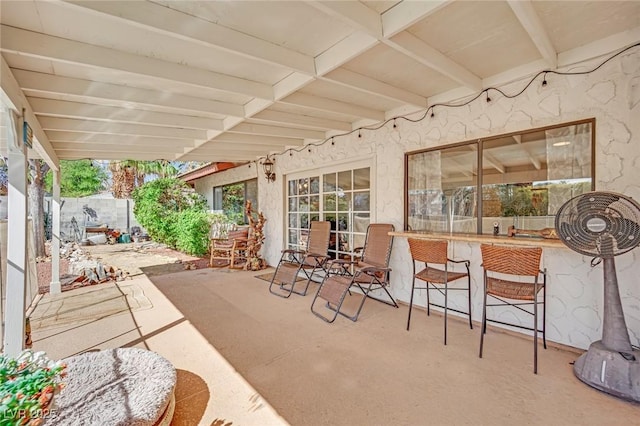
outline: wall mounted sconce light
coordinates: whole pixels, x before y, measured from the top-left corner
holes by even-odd
[[[276,176],[274,170],[274,160],[267,156],[267,157],[262,163],[263,168],[266,178],[268,182],[271,182],[275,181]]]

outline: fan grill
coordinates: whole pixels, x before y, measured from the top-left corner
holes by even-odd
[[[569,247],[580,254],[605,258],[616,256],[631,250],[640,244],[640,205],[632,199],[621,194],[610,192],[588,192],[575,197],[566,202],[559,210],[556,216],[555,225],[559,238]]]

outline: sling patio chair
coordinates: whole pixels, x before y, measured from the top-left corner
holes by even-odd
[[[342,315],[354,322],[357,321],[366,299],[370,298],[397,308],[398,304],[388,290],[390,268],[388,268],[393,239],[393,237],[388,234],[394,230],[394,226],[390,224],[370,224],[367,229],[365,242],[360,259],[350,260],[337,259],[327,263],[326,269],[327,273],[311,304],[311,311],[317,316],[329,323],[334,322],[338,314]],[[344,301],[352,286],[357,288],[363,293],[357,310],[352,314],[347,314],[341,310]],[[372,295],[371,291],[383,289],[387,297],[383,299]],[[315,306],[317,299],[322,299],[326,302],[324,311],[318,310]],[[333,314],[326,315],[327,310]]]
[[[273,294],[287,299],[293,293],[301,295],[306,295],[314,274],[324,270],[324,267],[328,259],[328,251],[330,235],[330,222],[326,221],[312,221],[309,231],[306,250],[299,250],[287,249],[282,251],[281,258],[274,273],[268,290]],[[307,279],[304,290],[300,291],[295,289],[296,282],[302,271]]]

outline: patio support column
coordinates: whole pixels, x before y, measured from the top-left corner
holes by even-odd
[[[27,283],[26,267],[27,263],[27,166],[26,146],[23,142],[23,117],[15,118],[14,114],[9,110],[10,119],[8,125],[12,126],[13,131],[7,134],[14,137],[7,140],[8,150],[8,211],[7,246],[6,303],[4,337],[4,352],[10,356],[15,356],[24,348],[25,336],[25,307]]]
[[[60,190],[60,170],[52,170],[53,180],[52,219],[51,261],[51,266],[52,276],[50,284],[50,294],[57,294],[61,293],[60,273]]]

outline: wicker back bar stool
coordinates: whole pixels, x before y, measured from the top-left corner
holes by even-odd
[[[543,344],[546,350],[545,320],[546,308],[546,270],[540,270],[542,247],[522,247],[481,244],[481,249],[484,274],[484,287],[482,328],[479,353],[479,357],[482,358],[484,337],[486,333],[486,325],[488,321],[502,324],[533,331],[534,341],[534,374],[537,374],[538,332],[542,332]],[[517,324],[487,318],[487,306],[510,306],[533,316],[533,326],[529,327]],[[540,329],[538,318],[538,307],[542,303],[542,324]],[[487,303],[489,297],[498,302],[492,303]],[[539,300],[539,293],[542,293],[542,300]],[[542,283],[538,280],[542,275]]]
[[[447,345],[447,315],[449,310],[467,315],[469,319],[469,327],[473,329],[471,317],[471,292],[469,268],[470,260],[453,260],[448,258],[448,242],[444,240],[433,240],[408,238],[409,246],[412,258],[413,274],[412,286],[407,323],[407,329],[409,331],[414,294],[416,290],[427,290],[427,315],[430,315],[430,307],[435,306],[444,309],[444,344]],[[461,291],[466,291],[468,298],[468,311],[463,311],[449,307],[448,298],[449,291]],[[429,293],[434,290],[444,295],[444,304],[442,305],[431,302]],[[466,277],[467,287],[450,287],[449,283]],[[463,264],[467,272],[457,272],[449,269],[449,263],[458,264]],[[416,279],[424,281],[426,286],[422,287],[416,287]],[[416,263],[424,263],[424,268],[416,273]],[[439,268],[434,267],[433,265],[439,266]]]

